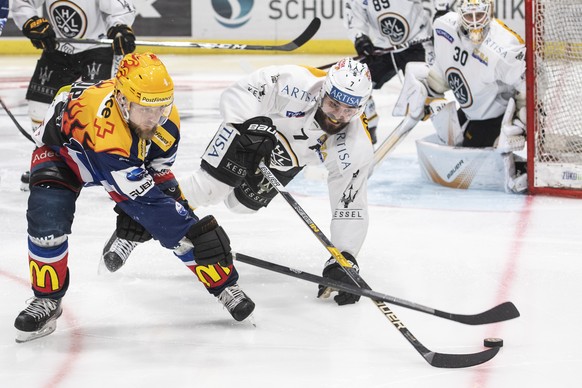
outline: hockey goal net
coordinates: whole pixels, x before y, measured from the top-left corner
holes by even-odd
[[[528,132],[528,185],[530,193],[582,197],[582,0],[526,0],[527,82]]]

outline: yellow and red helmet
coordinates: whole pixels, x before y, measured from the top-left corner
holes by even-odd
[[[146,108],[151,108],[158,107],[162,109],[162,116],[160,119],[160,126],[166,121],[172,109],[172,105],[174,101],[174,83],[162,61],[154,54],[148,52],[142,54],[132,53],[125,56],[121,61],[115,77],[115,100],[124,119],[129,123],[129,114],[132,104],[136,104]]]
[[[173,82],[164,65],[158,57],[152,53],[148,52],[143,54],[132,53],[125,56],[120,63],[116,76],[115,89],[123,94],[129,102],[133,102],[143,106],[165,106],[173,103],[174,95],[174,87]]]

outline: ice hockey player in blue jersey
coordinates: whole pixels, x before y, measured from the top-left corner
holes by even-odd
[[[75,204],[81,190],[85,186],[100,185],[106,190],[124,216],[138,221],[149,232],[141,234],[144,240],[154,237],[163,246],[172,250],[192,272],[197,273],[197,266],[216,267],[223,275],[223,282],[207,289],[220,299],[224,292],[229,297],[222,301],[236,320],[243,320],[254,310],[254,304],[236,285],[238,274],[232,264],[229,237],[213,216],[198,219],[182,196],[176,181],[169,170],[175,158],[179,140],[179,115],[173,103],[174,93],[173,82],[162,62],[152,53],[126,55],[122,61],[116,78],[91,85],[75,85],[67,91],[59,94],[50,106],[44,121],[34,135],[38,147],[32,154],[30,192],[27,211],[28,229],[28,260],[34,297],[28,307],[16,317],[17,342],[24,342],[50,334],[55,330],[57,318],[62,314],[62,301],[69,287],[68,242],[75,211]],[[242,295],[234,303],[232,295],[235,291]]]

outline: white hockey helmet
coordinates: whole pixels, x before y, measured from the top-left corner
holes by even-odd
[[[339,61],[329,69],[322,90],[321,102],[326,95],[336,101],[353,108],[357,108],[353,116],[361,115],[367,102],[371,95],[373,86],[370,72],[367,65],[348,57]]]
[[[458,9],[461,21],[461,33],[468,38],[473,44],[477,45],[481,44],[484,38],[487,34],[489,30],[489,25],[494,17],[494,5],[492,0],[462,0],[461,4]]]

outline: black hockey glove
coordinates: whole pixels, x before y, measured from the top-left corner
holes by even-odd
[[[123,55],[131,53],[136,49],[135,41],[136,39],[132,29],[128,26],[119,24],[109,28],[107,32],[107,37],[113,40],[112,46],[114,51],[114,55]]]
[[[250,119],[241,124],[232,124],[240,132],[239,147],[237,154],[241,162],[247,169],[248,173],[255,173],[261,160],[263,160],[268,167],[271,155],[277,143],[277,139],[276,135],[277,131],[270,118],[262,116],[258,116]]]
[[[47,19],[36,16],[33,16],[25,22],[22,28],[23,34],[30,39],[34,47],[39,49],[43,49],[48,52],[52,52],[57,48],[56,35],[54,30]]]
[[[204,265],[210,265],[218,263],[222,266],[227,266],[233,263],[229,238],[223,228],[219,226],[216,220],[213,216],[209,215],[201,219],[189,229],[185,236],[194,244],[194,258],[197,264]]]
[[[332,257],[326,263],[323,272],[323,276],[346,284],[353,285],[353,282],[343,269],[342,269],[340,264]],[[360,296],[352,294],[342,291],[338,291],[338,295],[334,297],[335,302],[339,305],[353,304],[360,300]],[[342,252],[342,254],[350,263],[355,270],[359,273],[359,268],[356,259],[350,254],[346,252]],[[328,287],[319,284],[318,294],[318,298],[325,294],[329,295],[330,292],[335,290],[328,290]]]
[[[363,56],[369,58],[374,56],[375,47],[370,39],[367,35],[362,35],[357,37],[354,44],[358,55]]]
[[[140,243],[142,243],[152,239],[152,235],[140,224],[129,216],[118,207],[116,206],[114,209],[118,214],[116,222],[116,236],[123,239]]]

